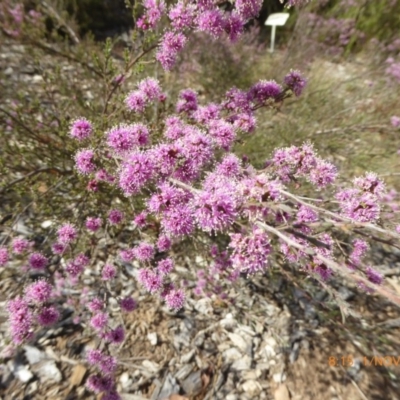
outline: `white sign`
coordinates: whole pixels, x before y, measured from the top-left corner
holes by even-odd
[[[289,17],[289,13],[275,13],[270,15],[269,15],[265,23],[266,26],[281,26],[285,25],[286,22]]]
[[[265,23],[266,26],[271,26],[271,43],[270,50],[271,54],[274,50],[274,47],[276,31],[276,26],[281,26],[285,25],[286,22],[289,17],[289,13],[275,13],[270,15],[269,15]]]

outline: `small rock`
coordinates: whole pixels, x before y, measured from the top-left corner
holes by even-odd
[[[29,381],[33,378],[34,375],[33,374],[27,367],[27,366],[16,364],[15,363],[11,369],[11,370],[16,378],[20,380],[21,382],[25,383]]]
[[[195,308],[199,313],[207,315],[213,313],[213,308],[211,303],[211,299],[207,298],[205,298],[198,300],[195,304]]]
[[[143,367],[144,367],[151,372],[155,372],[154,373],[159,371],[160,367],[158,364],[149,360],[144,360],[142,363]]]
[[[257,396],[261,393],[262,389],[261,385],[256,381],[254,380],[249,380],[245,382],[244,382],[242,386],[243,391],[249,395],[253,398]]]
[[[251,370],[243,371],[241,375],[243,380],[256,380],[260,377],[262,373],[261,370],[257,369],[253,370]]]
[[[128,372],[124,372],[120,377],[119,380],[123,390],[127,390],[132,384],[132,380]]]
[[[44,229],[46,229],[53,225],[53,221],[47,220],[45,221],[41,224],[41,227]]]
[[[188,363],[193,357],[196,351],[197,350],[193,349],[192,350],[185,354],[181,357],[181,362],[184,364]]]
[[[203,385],[202,380],[202,374],[200,370],[192,373],[182,382],[181,381],[181,386],[184,391],[187,395],[194,396],[198,394],[202,389]]]
[[[33,371],[40,377],[42,381],[47,381],[47,380],[51,381],[60,382],[62,379],[62,375],[56,364],[54,360],[46,359],[32,365],[32,371]]]
[[[41,352],[38,348],[31,346],[24,346],[25,354],[26,357],[30,365],[35,364],[41,361],[46,358],[46,354],[42,351]]]
[[[242,357],[242,353],[241,353],[235,348],[231,348],[223,352],[222,356],[225,364],[230,364],[237,360],[238,360]]]
[[[284,373],[275,373],[273,376],[273,378],[274,382],[279,383],[281,383],[285,381],[286,379],[286,374]]]
[[[157,333],[153,332],[151,334],[150,332],[147,336],[148,339],[152,346],[153,344],[153,346],[157,345],[158,340],[157,335]]]
[[[196,347],[201,347],[203,344],[205,339],[205,335],[204,332],[203,332],[199,334],[195,337],[194,342],[193,342]]]
[[[230,313],[228,313],[224,319],[223,319],[219,322],[222,327],[227,330],[232,330],[237,325],[237,321],[234,319],[232,314]]]
[[[169,397],[171,395],[175,393],[179,393],[180,389],[179,385],[177,383],[175,378],[170,374],[169,373],[166,377],[163,385],[161,391],[158,396],[158,400],[162,400]]]
[[[245,340],[239,335],[235,333],[228,333],[228,336],[232,343],[243,352],[246,352],[247,346],[247,344]]]
[[[175,375],[175,378],[179,381],[183,380],[184,379],[192,372],[193,368],[193,366],[189,364],[186,364],[188,365],[184,365]]]
[[[43,77],[41,75],[37,75],[37,74],[33,76],[31,80],[32,80],[32,83],[38,83],[43,82]]]
[[[244,356],[234,362],[231,367],[234,370],[239,371],[246,370],[251,368],[251,364],[252,360],[251,359],[248,355],[244,355]]]

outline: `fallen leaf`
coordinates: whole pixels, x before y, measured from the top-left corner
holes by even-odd
[[[290,400],[290,397],[289,392],[285,384],[280,384],[278,388],[275,390],[274,395],[274,400]]]
[[[80,363],[73,368],[72,376],[71,374],[70,380],[70,384],[73,386],[79,386],[81,383],[87,371],[86,367]]]
[[[169,396],[166,400],[189,400],[189,398],[185,396],[182,396],[178,394],[173,394]]]

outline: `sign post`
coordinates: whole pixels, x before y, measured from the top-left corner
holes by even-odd
[[[289,13],[276,13],[269,15],[265,23],[266,26],[271,26],[271,37],[270,52],[273,53],[274,51],[275,40],[276,32],[276,27],[285,25],[286,22],[289,17]]]

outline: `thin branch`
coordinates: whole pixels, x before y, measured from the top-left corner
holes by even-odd
[[[347,268],[322,255],[315,252],[314,250],[306,248],[300,244],[294,241],[276,229],[262,222],[259,221],[255,223],[265,230],[270,232],[277,236],[291,246],[303,252],[303,253],[311,255],[323,262],[327,267],[329,267],[343,276],[351,280],[356,284],[363,283],[367,287],[371,288],[398,306],[400,306],[400,298],[394,293],[386,288],[372,283],[364,277],[357,275],[357,276],[347,271]]]
[[[51,17],[55,18],[58,22],[60,27],[61,26],[66,29],[67,33],[71,39],[75,44],[79,44],[80,42],[79,38],[73,30],[66,22],[57,12],[54,8],[49,5],[46,0],[42,0],[41,3],[42,7],[46,10],[48,15]]]
[[[24,180],[41,173],[44,172],[52,173],[55,172],[61,175],[69,175],[71,171],[63,171],[55,167],[44,167],[31,172],[27,174],[20,178],[16,179],[8,184],[4,187],[0,189],[0,194],[4,193],[5,192],[11,187],[15,185]]]

